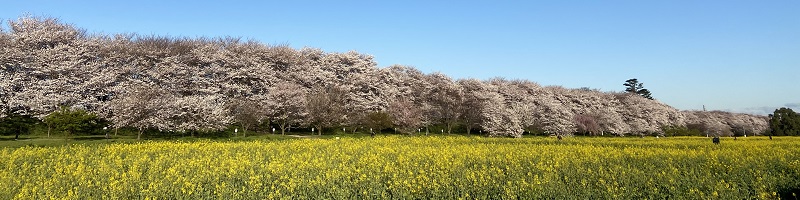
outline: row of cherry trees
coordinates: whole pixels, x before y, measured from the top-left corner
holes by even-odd
[[[727,134],[736,129],[761,132],[767,128],[765,117],[721,112],[682,112],[660,102],[632,94],[546,86],[523,80],[507,80],[500,78],[486,80],[466,79],[454,80],[441,73],[425,74],[414,68],[396,65],[380,69],[371,56],[355,52],[331,53],[312,48],[294,49],[287,46],[272,46],[253,41],[243,41],[237,38],[178,38],[129,34],[112,35],[92,34],[52,18],[24,17],[8,22],[8,30],[0,31],[0,79],[0,91],[3,115],[10,113],[32,115],[40,119],[64,106],[86,110],[109,120],[116,127],[133,127],[142,130],[153,128],[166,131],[219,130],[231,125],[240,126],[246,130],[266,121],[284,131],[291,127],[308,127],[320,131],[333,128],[349,128],[354,131],[361,127],[373,127],[376,116],[387,116],[391,121],[391,127],[374,126],[379,129],[392,128],[401,132],[414,133],[435,125],[448,133],[456,129],[485,132],[490,135],[519,137],[524,133],[551,134],[642,134],[661,133],[665,127],[681,127],[690,124],[701,124],[714,134]]]

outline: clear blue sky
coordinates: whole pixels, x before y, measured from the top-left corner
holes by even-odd
[[[0,3],[0,19],[15,19],[25,13],[59,18],[91,32],[148,34],[196,37],[238,36],[271,44],[287,44],[298,48],[307,46],[338,52],[353,50],[374,56],[381,67],[399,64],[413,66],[425,72],[441,72],[456,78],[478,78],[505,77],[511,79],[528,79],[544,85],[560,85],[571,88],[587,87],[610,91],[622,91],[625,79],[637,78],[661,101],[682,110],[700,110],[704,104],[709,109],[763,114],[784,106],[792,106],[797,112],[800,108],[800,0],[752,1],[727,0],[723,1],[495,1],[160,1],[147,0],[127,1],[53,1],[27,0]]]

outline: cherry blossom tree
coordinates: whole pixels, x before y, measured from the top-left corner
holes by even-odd
[[[345,91],[337,87],[326,87],[319,86],[312,88],[306,97],[306,109],[308,113],[306,119],[308,124],[312,126],[317,130],[319,135],[321,135],[324,128],[329,128],[337,126],[343,123],[346,118],[345,111]]]
[[[379,75],[380,89],[381,93],[388,102],[389,113],[394,116],[395,123],[401,129],[412,129],[421,127],[425,127],[426,135],[429,131],[427,127],[433,124],[432,118],[429,114],[432,107],[428,97],[432,87],[428,82],[428,77],[416,68],[399,65],[394,65],[381,70]],[[414,106],[409,110],[397,110],[408,106]]]
[[[484,87],[482,82],[476,79],[462,79],[457,82],[463,90],[464,95],[461,107],[460,105],[461,113],[461,124],[466,128],[467,134],[471,134],[471,131],[475,128],[480,126],[482,122],[482,117],[481,115],[483,111],[482,99],[479,96]]]
[[[82,107],[81,104],[91,99],[82,96],[86,92],[75,86],[86,78],[93,75],[80,67],[91,64],[92,48],[82,43],[85,33],[71,25],[62,23],[54,18],[42,18],[27,16],[8,23],[11,30],[10,34],[4,38],[5,51],[12,51],[4,59],[3,64],[5,68],[2,76],[13,82],[4,84],[6,107],[20,114],[27,114],[36,116],[40,119],[51,112],[56,111],[60,105]]]
[[[235,37],[205,38],[190,38],[129,34],[106,35],[92,34],[53,18],[24,16],[8,22],[9,30],[0,30],[0,87],[0,118],[10,113],[41,118],[63,106],[85,110],[110,120],[117,127],[131,127],[139,129],[139,138],[145,129],[157,129],[165,131],[188,131],[219,130],[238,122],[246,130],[261,120],[269,120],[280,126],[282,133],[294,126],[313,127],[320,131],[328,127],[345,126],[355,131],[369,122],[370,116],[384,123],[384,114],[393,120],[395,126],[404,132],[411,132],[417,127],[444,126],[448,133],[460,126],[469,132],[476,129],[485,131],[491,136],[521,137],[523,133],[543,133],[557,135],[571,135],[576,133],[628,135],[663,134],[664,127],[683,127],[700,124],[711,133],[724,135],[761,133],[768,129],[766,117],[726,112],[680,111],[656,100],[647,99],[635,94],[607,92],[540,85],[528,80],[507,80],[500,78],[485,80],[468,79],[454,80],[441,73],[426,74],[412,67],[395,65],[380,69],[372,56],[357,52],[327,52],[314,48],[295,49],[285,45],[268,45]],[[641,89],[641,83],[629,84],[632,89]]]
[[[294,83],[283,82],[277,84],[270,89],[267,98],[269,102],[267,105],[271,120],[278,124],[282,135],[292,126],[302,124],[308,113],[306,109],[306,88]]]
[[[600,118],[596,115],[588,114],[578,114],[574,116],[575,123],[577,128],[577,131],[582,133],[586,133],[590,135],[598,135],[602,132],[602,128],[600,125],[598,118]]]
[[[169,106],[173,100],[172,96],[164,90],[152,85],[138,84],[126,86],[127,90],[121,92],[119,97],[111,101],[109,106],[110,110],[109,115],[105,117],[110,119],[115,127],[133,127],[139,129],[137,139],[141,139],[143,134],[146,129],[153,128],[164,130],[168,130],[174,127],[172,121],[166,120],[170,113]]]
[[[483,87],[484,89],[477,95],[481,100],[482,116],[481,125],[482,129],[487,131],[489,136],[498,136],[521,137],[523,132],[523,125],[519,116],[520,112],[513,105],[515,102],[514,98],[519,98],[509,94],[517,88],[507,87],[509,86],[507,81],[503,79],[492,79]]]
[[[172,106],[168,114],[167,118],[174,126],[165,130],[174,131],[181,131],[181,132],[189,130],[208,131],[214,131],[224,129],[226,125],[231,124],[232,116],[229,115],[221,95],[194,95],[190,96],[185,96],[174,98],[168,106]]]
[[[235,98],[228,101],[226,105],[229,113],[228,113],[232,118],[233,122],[237,123],[241,126],[243,130],[242,132],[245,137],[247,136],[247,131],[252,129],[252,127],[261,123],[265,119],[266,115],[266,108],[259,103],[260,101],[255,100],[247,98]]]
[[[675,109],[663,103],[645,98],[635,94],[627,93],[623,93],[621,94],[617,94],[617,99],[622,103],[623,109],[620,109],[625,120],[631,128],[630,132],[635,134],[644,135],[650,133],[663,133],[662,127],[669,126],[685,126],[684,117],[682,113]]]
[[[711,136],[732,136],[736,133],[747,134],[751,135],[764,133],[768,128],[767,121],[768,121],[767,117],[745,114],[720,111],[684,111],[685,120],[686,124],[693,124],[702,129],[702,132]]]
[[[574,114],[572,106],[569,102],[570,99],[563,95],[564,88],[560,87],[548,86],[536,91],[535,99],[533,100],[536,107],[534,118],[537,123],[542,127],[538,128],[546,134],[557,135],[572,135],[576,130],[573,118],[574,118]]]
[[[463,92],[458,84],[457,84],[444,74],[438,73],[433,73],[426,77],[427,83],[433,88],[426,93],[427,98],[426,100],[431,107],[428,111],[428,115],[433,121],[435,123],[443,125],[446,133],[450,134],[452,130],[461,120],[463,108],[462,110],[460,107],[463,101]]]
[[[391,117],[393,123],[396,128],[400,131],[404,133],[412,133],[416,132],[418,128],[422,126],[422,110],[413,102],[404,98],[398,98],[389,101],[388,113]]]

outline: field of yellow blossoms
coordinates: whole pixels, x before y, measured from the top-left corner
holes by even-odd
[[[0,148],[0,199],[323,199],[633,199],[772,199],[792,196],[800,187],[800,138],[777,138],[770,140],[765,137],[723,138],[721,145],[713,145],[710,138],[567,138],[561,141],[551,138],[494,138],[459,136],[415,137],[388,136],[371,138],[313,139],[233,142],[218,141],[180,142],[156,141],[128,144],[73,145],[58,147]]]

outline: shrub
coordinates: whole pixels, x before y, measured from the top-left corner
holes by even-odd
[[[14,113],[7,113],[5,118],[0,118],[0,135],[15,135],[16,140],[20,134],[28,134],[30,128],[34,125],[39,122],[39,120],[28,115],[22,115]]]
[[[94,114],[81,109],[71,109],[68,107],[62,106],[60,110],[52,113],[45,117],[44,122],[51,128],[57,131],[63,132],[68,137],[77,134],[83,134],[87,135],[99,133],[107,124],[105,121],[99,118]]]

